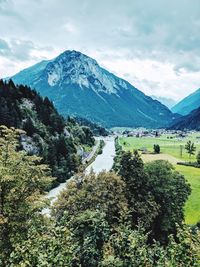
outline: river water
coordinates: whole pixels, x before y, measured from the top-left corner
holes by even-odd
[[[115,155],[115,151],[114,138],[112,137],[108,137],[104,139],[105,143],[105,145],[103,149],[103,153],[102,154],[97,156],[94,162],[86,168],[86,173],[89,173],[92,168],[94,172],[97,173],[101,172],[103,170],[109,171],[112,167],[113,163],[113,159]]]
[[[107,137],[105,138],[100,138],[103,139],[105,141],[105,145],[103,149],[103,153],[102,154],[97,156],[94,162],[87,167],[85,172],[86,172],[87,175],[91,170],[91,169],[96,173],[98,173],[104,170],[109,171],[112,167],[113,163],[113,159],[115,155],[115,150],[114,137]],[[53,189],[48,192],[47,198],[51,199],[51,205],[55,201],[62,190],[66,188],[67,184],[73,177],[72,178],[68,180],[64,183],[61,183],[60,185]],[[49,209],[45,209],[41,212],[44,214],[50,214],[50,210]]]

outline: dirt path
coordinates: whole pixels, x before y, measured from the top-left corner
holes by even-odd
[[[176,163],[178,162],[182,162],[182,160],[176,158],[176,157],[166,154],[162,154],[162,153],[160,154],[142,154],[142,158],[144,162],[149,162],[155,160],[167,160],[174,165],[178,164]]]

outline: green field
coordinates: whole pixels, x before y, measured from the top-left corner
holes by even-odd
[[[140,138],[132,137],[121,137],[119,138],[119,142],[122,146],[124,150],[128,150],[132,151],[135,149],[147,148],[149,152],[153,152],[153,145],[155,144],[159,144],[161,149],[161,153],[168,154],[182,160],[187,161],[192,160],[190,161],[195,161],[196,159],[196,155],[192,156],[191,155],[191,160],[185,149],[185,144],[186,144],[188,140],[190,140],[195,143],[196,148],[197,148],[196,152],[200,151],[200,142],[196,138],[197,134],[193,134],[187,137],[182,140],[180,140],[175,138],[171,139],[169,135],[165,135],[160,137],[138,137]],[[180,151],[180,146],[182,146],[182,156],[181,158]]]
[[[185,219],[186,223],[190,224],[194,224],[200,221],[200,169],[196,168],[177,165],[176,168],[176,170],[183,174],[187,180],[190,184],[192,189],[192,193],[189,198],[186,204],[185,209]]]
[[[166,135],[158,138],[148,137],[139,138],[133,137],[120,137],[119,142],[122,146],[124,150],[129,151],[127,150],[133,151],[134,149],[147,148],[149,152],[153,152],[153,144],[159,144],[161,149],[161,154],[157,155],[156,154],[156,159],[159,159],[159,155],[162,160],[164,155],[169,155],[169,160],[171,155],[179,160],[188,161],[196,161],[196,155],[192,156],[190,159],[184,148],[182,157],[180,157],[180,145],[184,147],[187,141],[190,140],[194,142],[197,148],[196,152],[200,151],[200,145],[196,138],[197,134],[193,134],[186,138],[181,141],[176,139],[168,139]],[[194,224],[200,221],[200,169],[179,165],[175,165],[176,170],[183,174],[187,180],[191,184],[192,192],[186,204],[185,209],[185,220],[187,224]],[[148,154],[143,156],[143,159],[149,161],[155,159],[155,155]]]

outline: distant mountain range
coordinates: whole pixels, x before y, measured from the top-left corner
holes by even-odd
[[[189,114],[192,110],[197,109],[199,106],[200,108],[200,89],[198,89],[198,90],[188,96],[175,105],[171,110],[173,111],[171,112],[182,114],[180,115],[185,115]]]
[[[189,114],[182,117],[178,119],[177,120],[171,127],[170,125],[170,129],[181,130],[187,129],[190,130],[200,130],[200,106],[199,108],[194,110],[190,113]]]
[[[65,116],[70,115],[84,117],[92,121],[100,123],[107,127],[117,126],[144,127],[164,127],[173,121],[177,116],[172,113],[169,109],[158,101],[154,100],[137,89],[126,81],[116,76],[99,66],[95,60],[77,51],[66,51],[54,59],[47,61],[43,61],[18,73],[12,77],[15,83],[22,84],[30,86],[40,92],[42,96],[48,96],[54,103],[60,113]]]
[[[151,99],[157,100],[170,109],[174,106],[176,105],[177,101],[174,100],[170,98],[156,96],[154,95],[150,96],[153,98]]]

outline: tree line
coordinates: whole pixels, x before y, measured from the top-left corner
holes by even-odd
[[[80,173],[72,180],[68,184],[67,188],[62,192],[52,209],[51,217],[44,217],[41,212],[47,201],[44,197],[45,190],[53,180],[47,165],[41,164],[41,158],[34,156],[28,155],[23,151],[18,151],[20,131],[12,128],[1,127],[0,132],[0,259],[0,266],[36,266],[109,267],[113,266],[120,267],[127,267],[134,266],[138,267],[169,266],[177,267],[188,266],[199,266],[200,259],[199,255],[200,247],[198,226],[185,226],[183,207],[191,191],[190,187],[183,176],[174,170],[171,164],[165,161],[160,161],[144,164],[137,151],[133,153],[121,151],[120,146],[116,147],[117,152],[112,172],[102,172],[97,175],[92,172],[88,175]]]

